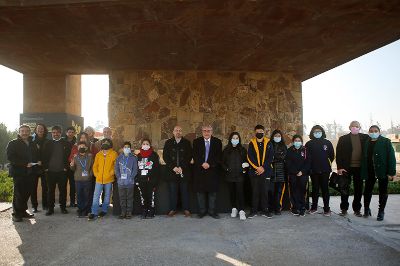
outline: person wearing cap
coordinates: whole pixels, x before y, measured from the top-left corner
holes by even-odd
[[[96,154],[95,159],[93,166],[93,171],[96,181],[91,212],[89,215],[89,221],[96,219],[97,216],[104,217],[107,213],[110,202],[111,191],[112,189],[112,184],[115,179],[115,162],[118,155],[112,148],[114,143],[109,139],[103,139],[101,142],[101,150]],[[105,191],[104,200],[102,203],[102,209],[99,214],[99,203],[103,187]]]
[[[19,130],[18,137],[8,143],[6,150],[7,154],[7,158],[10,162],[10,166],[9,173],[13,180],[14,189],[12,207],[13,205],[13,211],[12,218],[14,222],[21,222],[23,218],[32,218],[34,215],[27,212],[28,207],[27,203],[32,190],[35,172],[36,168],[41,165],[41,161],[39,161],[39,152],[37,146],[32,141],[30,134],[31,131],[28,125],[20,125]]]

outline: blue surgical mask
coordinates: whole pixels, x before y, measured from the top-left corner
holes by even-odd
[[[129,148],[123,148],[123,151],[124,155],[128,156],[131,152],[131,149]]]
[[[274,137],[274,142],[278,143],[281,142],[281,137]]]
[[[369,136],[373,139],[377,139],[380,135],[380,133],[378,132],[372,132],[374,133],[369,133]]]
[[[239,143],[239,139],[231,139],[231,142],[233,146],[237,146]]]
[[[302,146],[302,142],[300,141],[297,141],[293,142],[294,147],[297,149],[298,149]]]
[[[313,135],[315,138],[320,139],[322,136],[322,132],[321,132],[317,131],[319,132],[314,132]]]

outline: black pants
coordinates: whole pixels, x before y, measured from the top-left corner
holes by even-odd
[[[37,208],[38,206],[37,191],[39,182],[39,178],[40,178],[41,184],[42,198],[41,196],[43,210],[44,209],[47,208],[48,204],[47,205],[47,200],[48,188],[44,172],[41,176],[35,175],[33,177],[33,182],[31,196],[31,200],[32,208]]]
[[[329,203],[329,197],[330,199],[329,190],[329,179],[330,173],[321,173],[319,174],[313,174],[311,175],[312,187],[312,205],[311,209],[317,209],[318,205],[319,194],[319,190],[321,189],[324,206],[324,211],[326,212],[330,210]]]
[[[28,176],[14,176],[13,179],[13,190],[14,188],[12,207],[13,205],[13,216],[22,218],[23,214],[25,213],[28,208],[28,207],[27,203],[31,194],[32,189],[33,185],[33,176],[26,175]]]
[[[273,207],[268,203],[272,201],[270,200],[269,199],[272,191],[271,180],[264,177],[260,177],[256,176],[257,177],[250,177],[251,184],[252,190],[252,203],[251,212],[258,212],[260,205],[263,212],[272,211]]]
[[[272,207],[274,211],[281,211],[282,208],[283,192],[284,194],[285,184],[284,182],[272,182],[272,193],[271,197],[272,201],[270,204]]]
[[[140,181],[139,184],[138,188],[141,201],[142,210],[144,211],[146,210],[150,210],[155,208],[155,189],[156,189],[153,183],[152,182],[144,181]]]
[[[216,208],[216,192],[199,192],[197,193],[197,197],[199,208],[199,212],[200,214],[204,214],[207,213],[206,203],[206,199],[208,196],[208,213],[210,214],[215,214],[217,213]]]
[[[351,167],[353,168],[350,168],[348,173],[348,177],[350,180],[349,184],[351,183],[351,179],[353,180],[354,192],[354,198],[352,204],[352,208],[354,212],[358,212],[360,211],[362,206],[361,202],[363,186],[363,181],[361,177],[361,172],[359,167],[355,168]],[[343,195],[342,193],[341,198],[341,202],[340,206],[341,210],[345,210],[347,211],[349,207],[349,201],[348,203],[349,195]]]
[[[230,194],[230,200],[232,208],[235,208],[239,210],[244,210],[244,197],[243,186],[243,182],[228,182]]]
[[[294,210],[302,211],[306,210],[307,184],[309,177],[304,175],[302,176],[290,175],[289,178],[290,196],[292,208],[292,210]]]
[[[120,215],[121,213],[121,208],[119,194],[119,192],[118,183],[116,179],[113,183],[112,199],[113,211],[113,215]],[[103,200],[104,202],[104,198],[103,196]],[[105,194],[104,192],[103,195]]]
[[[66,172],[64,171],[62,172],[47,172],[48,195],[48,205],[49,209],[54,209],[55,203],[55,193],[56,185],[58,186],[59,194],[59,202],[61,210],[66,208],[66,197],[67,191],[66,187],[67,181]]]
[[[369,171],[368,174],[368,178],[365,182],[364,199],[364,208],[369,208],[371,200],[372,194],[373,189],[376,181],[376,177],[375,176],[374,171]],[[378,179],[379,199],[379,210],[384,211],[387,202],[388,196],[388,178],[384,178],[386,179]]]
[[[74,172],[70,170],[67,170],[66,174],[69,185],[70,190],[69,193],[70,200],[70,204],[75,204],[76,202],[76,189],[74,176]]]

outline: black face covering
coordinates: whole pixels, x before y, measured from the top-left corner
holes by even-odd
[[[256,133],[256,138],[261,139],[264,137],[264,133]]]
[[[87,149],[87,148],[82,147],[80,148],[79,149],[79,153],[85,153]]]
[[[101,147],[102,150],[106,150],[110,149],[110,145],[108,144],[102,144]]]

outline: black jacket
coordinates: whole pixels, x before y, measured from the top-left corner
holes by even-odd
[[[307,142],[305,146],[308,152],[311,162],[311,174],[331,173],[332,169],[331,168],[331,164],[335,157],[333,146],[331,142],[326,139],[322,138],[320,139],[313,139]]]
[[[303,175],[304,176],[309,174],[310,168],[310,159],[307,152],[307,150],[303,145],[301,148],[297,149],[293,146],[288,149],[286,159],[286,167],[288,175],[296,175],[301,171]]]
[[[351,133],[349,133],[339,138],[336,149],[336,159],[337,169],[344,169],[348,171],[349,171],[351,160],[352,152]],[[359,133],[360,140],[361,142],[362,152],[364,153],[365,144],[366,142],[369,138],[370,137],[366,134]],[[360,160],[361,162],[361,157]]]
[[[242,165],[243,163],[247,162],[247,153],[246,149],[242,146],[238,146],[234,147],[229,145],[224,148],[222,159],[222,167],[225,173],[225,180],[229,182],[242,182],[244,179],[244,175]]]
[[[36,145],[33,143],[31,138],[29,138],[28,145],[19,137],[13,140],[8,143],[6,150],[7,154],[7,158],[10,162],[10,167],[9,172],[10,176],[15,177],[20,177],[27,176],[32,174],[36,174],[38,170],[38,166],[34,166],[30,168],[26,167],[28,163],[35,163],[40,161],[39,155],[39,151]]]
[[[45,170],[49,168],[49,164],[51,157],[53,153],[53,146],[55,142],[54,140],[50,140],[45,142],[42,153],[43,167]],[[70,153],[69,144],[63,139],[58,140],[62,143],[63,147],[63,160],[65,170],[69,169],[69,164],[68,160]]]
[[[193,151],[194,167],[193,171],[194,185],[194,192],[217,192],[218,188],[219,179],[220,173],[220,169],[222,158],[222,144],[221,140],[215,137],[211,137],[210,142],[210,147],[209,154],[207,162],[210,166],[210,169],[205,169],[201,166],[205,161],[205,142],[203,137],[199,137],[193,141]]]
[[[43,149],[46,142],[49,141],[46,136],[44,138],[40,138],[35,135],[32,136],[33,142],[37,147],[39,152],[39,160],[43,162]],[[42,175],[44,173],[44,169],[42,164],[41,166],[38,166],[37,171],[38,175]]]
[[[159,178],[160,167],[158,154],[157,154],[154,150],[149,157],[145,158],[139,153],[137,157],[138,157],[138,172],[136,177],[135,180],[136,183],[146,182],[150,182],[154,187],[158,184]],[[147,174],[143,174],[142,170],[143,171],[147,171]]]
[[[169,181],[176,181],[181,178],[186,181],[190,179],[191,174],[190,167],[190,163],[192,159],[192,149],[190,141],[184,138],[182,138],[180,142],[176,143],[175,137],[167,140],[164,146],[163,153],[163,159],[166,164],[167,171],[166,178]],[[172,169],[176,167],[181,167],[183,171],[183,177],[176,174]]]
[[[285,182],[286,179],[285,164],[287,149],[286,145],[281,142],[280,143],[276,143],[272,140],[273,154],[274,154],[272,162],[273,169],[272,170],[272,181],[277,182]]]

